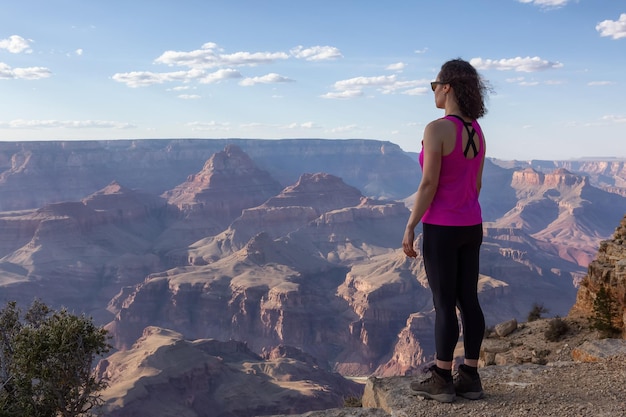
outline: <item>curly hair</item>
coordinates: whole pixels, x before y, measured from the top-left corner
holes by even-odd
[[[487,112],[485,105],[485,97],[490,88],[486,82],[469,62],[461,59],[453,59],[443,64],[439,76],[441,81],[451,85],[454,90],[459,107],[463,114],[473,119],[477,119],[484,116]]]

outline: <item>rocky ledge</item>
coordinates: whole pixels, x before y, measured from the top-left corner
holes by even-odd
[[[370,377],[366,383],[361,407],[349,407],[310,412],[302,416],[311,417],[366,417],[391,416],[395,417],[448,416],[470,415],[474,417],[501,416],[513,417],[556,416],[626,416],[626,405],[624,393],[624,376],[626,372],[626,339],[600,339],[599,334],[577,319],[564,318],[570,329],[560,340],[554,342],[546,341],[545,333],[553,319],[543,319],[521,324],[509,334],[500,336],[494,333],[484,340],[483,360],[489,355],[498,364],[481,367],[480,371],[486,398],[475,401],[459,398],[450,405],[412,395],[410,382],[428,375],[398,376],[384,378]]]

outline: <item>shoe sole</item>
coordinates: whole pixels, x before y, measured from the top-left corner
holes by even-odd
[[[457,395],[470,400],[476,400],[480,399],[484,397],[484,391],[479,391],[481,392],[471,392],[461,393],[457,393]]]
[[[438,394],[431,394],[427,392],[423,391],[413,391],[414,394],[423,397],[435,400],[439,402],[445,403],[449,403],[454,402],[456,398],[456,394],[444,394],[446,393]]]

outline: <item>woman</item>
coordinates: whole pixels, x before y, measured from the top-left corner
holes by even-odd
[[[423,227],[423,255],[426,274],[432,292],[435,311],[435,329],[436,363],[430,368],[431,376],[424,381],[411,383],[411,387],[418,395],[444,402],[453,402],[457,395],[472,399],[482,398],[484,394],[477,368],[480,348],[485,328],[484,317],[477,296],[477,286],[479,271],[479,253],[482,240],[482,219],[480,205],[478,201],[485,155],[485,140],[481,129],[476,120],[486,113],[484,98],[487,87],[474,67],[464,60],[456,59],[445,63],[431,86],[434,93],[436,107],[445,110],[445,117],[429,122],[424,131],[420,161],[423,173],[403,239],[403,252],[410,257],[418,256],[414,248],[415,228],[421,220]],[[460,365],[456,381],[452,377],[453,353],[459,338],[459,326],[456,313],[457,305],[461,315],[465,353],[464,364]]]

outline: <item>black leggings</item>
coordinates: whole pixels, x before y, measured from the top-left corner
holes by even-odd
[[[443,361],[452,361],[455,347],[459,338],[459,324],[457,318],[456,307],[459,308],[463,327],[465,355],[465,359],[478,359],[485,328],[484,316],[478,300],[477,287],[479,272],[479,254],[483,236],[482,224],[471,226],[446,226],[423,224],[423,256],[428,282],[432,292],[435,311],[435,340],[437,359]]]

